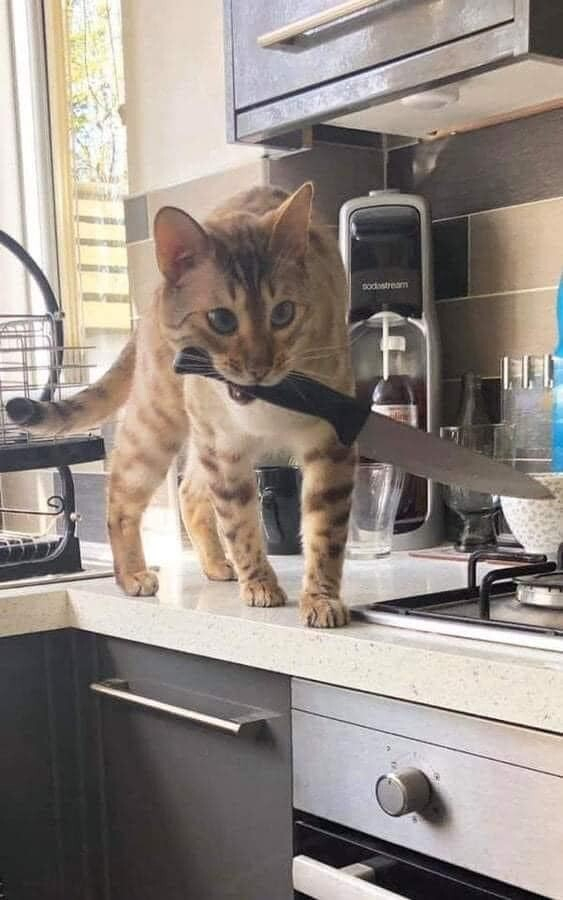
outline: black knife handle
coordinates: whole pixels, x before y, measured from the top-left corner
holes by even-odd
[[[294,383],[291,375],[274,386],[256,385],[249,391],[258,398],[284,408],[324,419],[332,425],[341,443],[346,446],[351,446],[360,432],[370,412],[356,400],[306,376],[300,375]]]
[[[268,386],[263,385],[243,386],[246,392],[257,398],[289,410],[321,418],[332,425],[341,443],[347,447],[353,444],[370,414],[370,410],[355,399],[333,389],[307,376],[299,374],[288,376],[276,385]],[[213,368],[209,357],[205,352],[195,348],[187,348],[176,355],[174,363],[174,371],[180,374],[199,374],[225,382],[226,380]]]

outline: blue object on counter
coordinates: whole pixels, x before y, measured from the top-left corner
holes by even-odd
[[[558,331],[558,342],[554,351],[553,364],[553,437],[552,470],[558,472],[563,472],[563,276],[562,274],[559,285],[556,304]]]

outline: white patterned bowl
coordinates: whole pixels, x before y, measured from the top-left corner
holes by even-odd
[[[553,495],[553,500],[530,500],[518,498],[502,497],[501,501],[503,512],[511,531],[527,552],[545,554],[550,557],[555,557],[558,547],[563,541],[563,473],[546,473],[532,476],[547,487]]]

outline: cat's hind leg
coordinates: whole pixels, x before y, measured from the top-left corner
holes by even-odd
[[[267,559],[259,516],[256,481],[250,453],[224,445],[216,445],[213,440],[199,439],[197,448],[201,467],[205,470],[209,493],[228,555],[236,572],[240,587],[241,599],[249,606],[271,607],[283,605],[286,601],[285,592],[280,588],[275,574]]]
[[[219,536],[216,517],[209,490],[205,470],[199,460],[196,452],[190,449],[188,460],[179,491],[181,513],[183,522],[193,547],[197,554],[203,571],[210,580],[224,581],[235,580],[236,576],[232,564],[228,561]]]
[[[124,420],[118,432],[117,443],[112,455],[109,479],[107,523],[113,555],[116,580],[126,593],[134,596],[155,594],[158,588],[157,574],[147,568],[142,546],[140,527],[142,516],[152,496],[165,477],[171,462],[179,450],[187,432],[187,419],[185,415],[153,406],[140,406],[133,403],[127,410]]]

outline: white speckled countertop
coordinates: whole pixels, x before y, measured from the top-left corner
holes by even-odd
[[[124,597],[111,579],[0,590],[0,637],[69,627],[73,627],[108,635],[440,707],[563,733],[563,654],[359,623],[341,629],[325,631],[306,629],[298,624],[297,603],[302,565],[300,557],[277,558],[272,561],[291,600],[287,607],[270,610],[245,608],[239,602],[237,584],[211,583],[203,579],[194,559],[187,553],[180,568],[161,571],[161,590],[156,598]],[[370,562],[347,562],[343,595],[350,605],[463,586],[466,566],[458,562],[416,559],[405,554],[394,554],[386,559]]]

